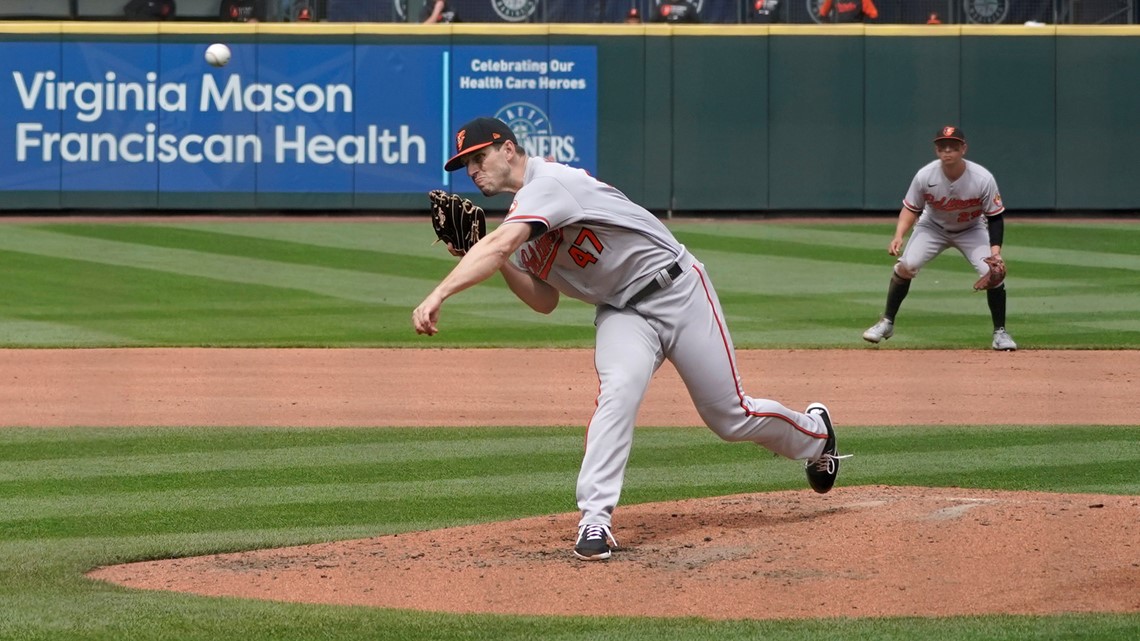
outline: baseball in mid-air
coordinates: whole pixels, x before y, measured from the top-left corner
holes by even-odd
[[[220,43],[216,43],[210,45],[205,52],[205,60],[211,65],[215,67],[223,67],[230,61],[231,55],[231,51],[227,45]]]

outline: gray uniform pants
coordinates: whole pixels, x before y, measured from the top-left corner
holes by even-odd
[[[989,272],[989,266],[983,260],[991,255],[988,229],[983,226],[976,226],[957,232],[946,231],[933,222],[918,220],[895,267],[895,272],[900,276],[907,279],[913,279],[923,267],[949,247],[956,247],[971,264],[980,277]]]
[[[582,514],[580,524],[610,524],[612,513],[618,502],[633,438],[635,418],[653,375],[666,357],[673,363],[705,424],[726,441],[751,441],[790,459],[813,459],[821,453],[828,435],[821,419],[789,409],[776,401],[749,397],[743,393],[732,343],[717,296],[701,264],[695,262],[670,286],[630,308],[599,307],[596,317],[597,332],[595,362],[600,384],[596,410],[589,423],[584,456],[577,484],[577,501]],[[693,259],[687,256],[682,265]]]

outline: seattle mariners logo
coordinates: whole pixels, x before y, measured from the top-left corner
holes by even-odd
[[[552,157],[555,161],[567,163],[578,160],[574,147],[575,139],[573,135],[555,135],[548,116],[536,105],[524,102],[515,102],[502,107],[494,116],[506,123],[510,128],[528,155],[543,157]]]
[[[964,8],[969,22],[977,24],[993,24],[1004,22],[1009,10],[1009,0],[963,0]]]
[[[493,7],[496,13],[504,20],[508,22],[519,22],[524,21],[532,15],[537,7],[538,0],[493,0]]]

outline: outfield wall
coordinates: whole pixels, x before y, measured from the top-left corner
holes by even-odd
[[[656,211],[895,211],[915,170],[933,157],[930,139],[937,127],[954,122],[967,131],[970,157],[992,169],[1011,210],[1140,210],[1139,131],[1133,122],[1140,108],[1140,27],[772,25],[768,26],[482,25],[123,23],[11,23],[0,23],[0,209],[84,209],[399,210],[422,207],[428,188],[471,189],[465,176],[441,172],[455,127],[475,115],[495,114],[510,121],[531,151],[583,166]],[[231,44],[234,61],[220,70],[204,64],[201,52],[214,40]]]

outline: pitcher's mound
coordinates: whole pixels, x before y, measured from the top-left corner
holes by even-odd
[[[1038,494],[980,490],[867,486],[838,489],[822,496],[806,491],[755,494],[619,507],[613,527],[621,546],[609,561],[586,563],[571,555],[578,516],[569,514],[309,546],[140,563],[98,569],[89,576],[133,587],[289,601],[500,614],[682,616],[730,619],[953,615],[1140,611],[1140,541],[1135,537],[1140,498],[1128,496]]]

